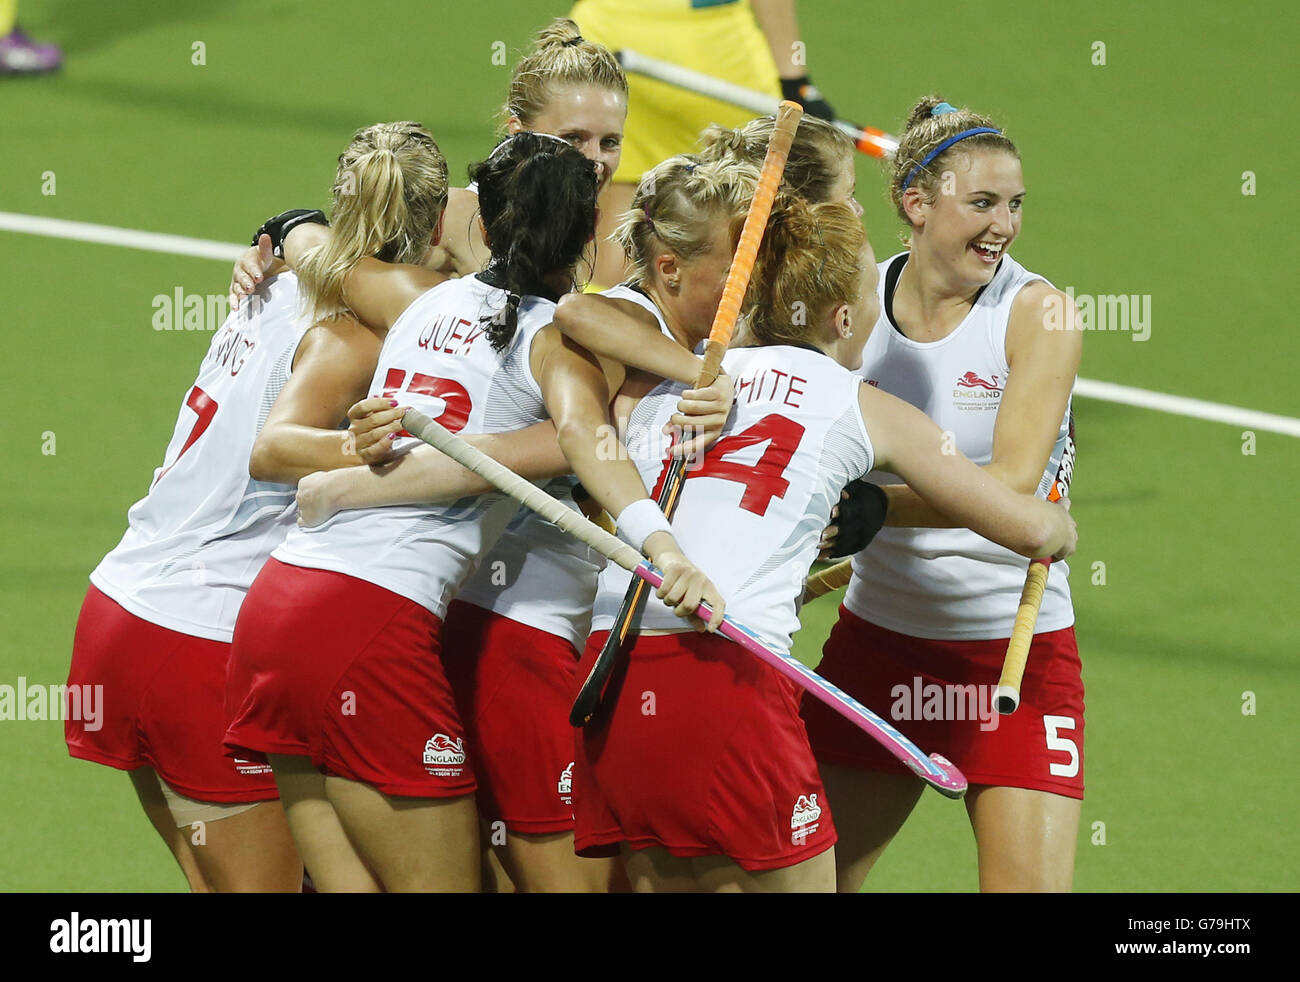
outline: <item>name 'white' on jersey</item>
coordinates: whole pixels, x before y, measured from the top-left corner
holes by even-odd
[[[885,528],[853,559],[853,575],[845,600],[846,607],[857,616],[886,629],[915,637],[940,640],[986,640],[1010,637],[1025,576],[1027,560],[968,529],[921,529]],[[1006,256],[964,320],[948,336],[933,342],[914,342],[902,334],[889,319],[886,293],[896,282],[908,255],[904,252],[879,264],[882,311],[866,345],[861,375],[870,383],[918,407],[954,438],[956,448],[980,466],[991,462],[996,418],[1010,370],[1006,353],[1006,335],[1012,303],[1025,284],[1044,279]],[[1065,628],[1074,623],[1066,563],[1052,563],[1036,628],[1039,633]],[[1045,477],[1054,477],[1068,429],[1068,406]],[[886,472],[874,472],[869,478],[879,484],[897,483],[902,479]],[[1042,497],[1050,482],[1039,483]]]
[[[507,294],[472,276],[446,281],[421,295],[399,316],[384,341],[370,393],[391,396],[435,419],[451,432],[482,433],[513,431],[547,419],[541,391],[530,369],[529,353],[536,334],[553,321],[554,303],[528,296],[519,307],[516,333],[500,354],[491,347],[485,320],[503,308]],[[447,506],[391,507],[342,511],[313,529],[293,529],[273,557],[296,566],[331,570],[362,579],[421,604],[441,619],[448,603],[481,555],[495,542],[519,507],[514,500],[495,493],[463,499]],[[399,453],[413,447],[419,440],[409,437],[396,441]]]
[[[128,528],[121,541],[90,575],[95,586],[137,617],[166,628],[206,639],[230,642],[240,605],[254,577],[295,520],[294,487],[250,479],[247,466],[254,442],[276,398],[289,377],[294,354],[309,324],[298,313],[299,290],[296,275],[287,272],[269,280],[236,311],[231,313],[214,336],[195,381],[184,399],[162,466],[156,470],[148,494],[128,511]]]
[[[672,524],[673,534],[687,556],[708,575],[727,602],[727,611],[772,642],[787,649],[799,624],[797,613],[805,577],[816,556],[819,538],[845,485],[863,476],[871,467],[873,453],[857,402],[861,380],[820,352],[799,347],[769,346],[729,350],[722,364],[735,383],[735,404],[722,436],[689,471]],[[639,402],[628,420],[627,448],[653,498],[667,469],[664,427],[687,385],[665,381]],[[592,629],[609,630],[631,576],[613,563],[601,574]],[[651,595],[641,625],[643,629],[681,629],[683,621]]]

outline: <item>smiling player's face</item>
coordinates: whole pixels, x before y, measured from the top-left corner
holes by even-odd
[[[1021,211],[1025,190],[1020,161],[1013,155],[999,150],[961,154],[951,167],[952,178],[933,203],[925,207],[925,236],[931,255],[950,270],[955,279],[982,286],[990,281],[999,262],[1021,230]]]
[[[544,109],[526,125],[514,117],[509,121],[508,128],[512,134],[524,129],[556,136],[568,142],[596,165],[599,191],[603,190],[617,168],[620,160],[627,101],[621,93],[592,85],[560,87],[554,90]]]

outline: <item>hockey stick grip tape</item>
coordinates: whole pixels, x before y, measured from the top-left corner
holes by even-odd
[[[749,283],[760,246],[783,175],[788,156],[803,110],[797,103],[787,101],[780,104],[765,158],[709,335],[709,356],[717,349],[724,351],[730,342]],[[699,387],[708,386],[716,376],[722,358],[719,351],[710,379],[702,372]]]
[[[1000,679],[994,695],[995,707],[1000,714],[1008,715],[1016,710],[1020,700],[1020,688],[1048,575],[1050,560],[1035,560],[1029,566]]]
[[[804,603],[810,601],[847,585],[852,577],[852,558],[841,561],[820,571],[807,579],[805,584]]]

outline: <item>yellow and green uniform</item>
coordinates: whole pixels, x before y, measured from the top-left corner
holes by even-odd
[[[625,48],[778,97],[781,93],[777,70],[767,41],[756,21],[749,0],[577,0],[571,12],[584,37],[616,51]],[[754,117],[749,111],[634,74],[629,74],[629,104],[621,163],[612,180],[634,184],[646,170],[670,156],[695,150],[700,131],[713,122],[736,128]]]

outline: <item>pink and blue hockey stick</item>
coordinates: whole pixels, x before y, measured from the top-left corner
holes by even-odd
[[[938,754],[926,755],[887,721],[784,651],[727,615],[719,631],[827,705],[877,741],[922,780],[948,798],[961,798],[965,793],[969,782],[953,764]],[[414,409],[408,409],[403,419],[406,430],[431,445],[630,572],[657,588],[662,582],[662,573],[631,547]],[[697,613],[706,620],[712,615],[707,605],[701,605]]]

